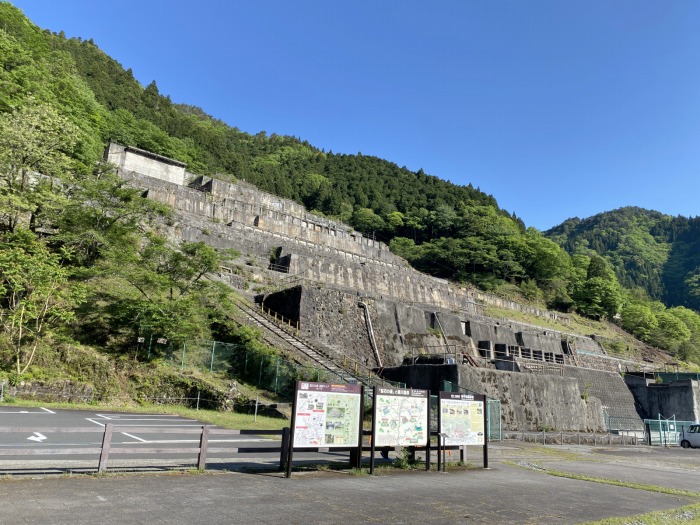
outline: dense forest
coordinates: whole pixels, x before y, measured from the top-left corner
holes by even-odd
[[[104,346],[117,352],[140,330],[167,332],[174,338],[223,337],[236,331],[225,316],[227,291],[202,277],[234,254],[219,253],[204,244],[168,245],[159,229],[159,218],[166,217],[170,210],[141,198],[100,161],[104,145],[110,141],[146,149],[187,163],[189,172],[249,181],[264,190],[295,200],[314,212],[344,221],[363,233],[382,240],[421,271],[462,283],[470,283],[500,295],[591,317],[613,319],[642,340],[699,361],[700,316],[688,307],[697,308],[700,270],[691,263],[698,260],[694,220],[668,217],[630,208],[605,222],[568,221],[547,235],[527,226],[515,215],[499,208],[495,199],[472,186],[458,186],[421,171],[415,172],[375,157],[325,152],[298,138],[264,133],[248,134],[211,117],[195,106],[175,103],[159,92],[155,80],[144,88],[127,69],[101,51],[92,40],[68,39],[63,34],[39,29],[7,2],[0,5],[0,309],[0,361],[12,364],[17,374],[25,373],[38,346],[60,338]]]
[[[682,305],[700,311],[700,218],[673,217],[656,212],[634,207],[627,207],[594,216],[585,220],[571,219],[548,231],[546,235],[572,254],[585,249],[593,250],[611,262],[620,284],[629,289],[640,288],[653,299],[675,306]]]

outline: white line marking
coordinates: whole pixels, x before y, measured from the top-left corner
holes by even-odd
[[[124,432],[120,433],[122,434],[143,443],[148,443],[149,441],[143,439],[128,433]]]
[[[47,437],[42,434],[38,432],[34,432],[32,436],[28,437],[27,440],[32,440],[40,443],[47,439]]]
[[[40,410],[43,410],[51,414],[55,414],[57,412],[55,412],[43,407],[39,407],[42,409]]]
[[[101,496],[97,496],[97,498],[99,501],[106,502],[107,500],[107,499]]]
[[[275,441],[268,439],[256,439],[234,440],[213,440],[209,439],[207,443],[241,443],[260,442],[264,442]],[[158,444],[173,444],[196,443],[200,443],[199,439],[188,440],[182,439],[184,440],[158,440],[148,441],[145,443]]]
[[[17,410],[13,411],[0,411],[0,414],[28,414],[43,415],[47,415],[42,412],[25,410]]]
[[[119,425],[124,426],[128,426],[135,427],[133,426],[156,427],[171,427],[180,428],[197,427],[201,427],[203,424],[188,424],[188,425],[173,423],[175,424],[152,424],[140,425],[132,423],[126,423],[122,424],[122,421],[129,421],[127,420],[118,420],[118,422],[113,424],[116,429]],[[91,418],[85,418],[86,420],[91,422],[99,426],[105,427],[105,423]],[[187,422],[192,421],[190,420],[186,420]]]
[[[193,422],[191,419],[181,418],[178,416],[167,415],[147,414],[142,415],[128,414],[128,418],[118,414],[96,414],[96,416],[102,419],[125,421],[141,421],[160,420],[167,419],[171,421]]]

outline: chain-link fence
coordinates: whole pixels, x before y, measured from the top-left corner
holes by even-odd
[[[535,443],[545,445],[558,445],[569,444],[595,446],[630,445],[638,445],[644,442],[643,437],[634,432],[618,434],[609,433],[566,432],[562,431],[505,431],[503,434],[505,440],[514,440],[524,442]]]
[[[181,369],[190,368],[213,372],[222,372],[287,398],[293,397],[295,382],[300,381],[343,383],[354,383],[361,382],[367,386],[388,385],[404,387],[403,383],[389,382],[375,376],[359,377],[341,370],[335,371],[320,367],[303,366],[283,358],[275,354],[231,343],[216,341],[199,340],[186,342],[178,349],[172,348],[161,353],[164,362]]]

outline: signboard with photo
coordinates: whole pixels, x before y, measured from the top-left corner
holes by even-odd
[[[439,417],[439,432],[445,436],[443,445],[485,445],[485,419],[484,415],[485,405],[485,396],[447,392],[440,392]]]
[[[356,447],[360,442],[360,424],[362,412],[361,394],[363,389],[360,385],[320,383],[310,382],[298,382],[296,390],[292,446],[297,448],[310,447]]]

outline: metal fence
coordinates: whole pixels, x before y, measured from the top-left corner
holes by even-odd
[[[356,383],[360,381],[367,386],[391,386],[405,387],[405,384],[388,381],[372,375],[362,376],[354,375],[341,370],[333,371],[326,368],[300,365],[275,354],[246,347],[242,345],[217,341],[200,340],[183,343],[181,348],[172,348],[161,353],[164,362],[181,369],[190,368],[212,372],[222,372],[238,378],[258,387],[292,399],[296,381]]]
[[[689,426],[697,423],[693,421],[677,421],[673,415],[671,418],[663,418],[660,414],[657,419],[645,419],[644,422],[646,438],[649,445],[656,446],[679,446],[684,432],[686,432]]]
[[[637,418],[618,416],[610,416],[605,409],[604,412],[604,419],[607,431],[618,433],[625,431],[643,431],[642,422],[641,418]]]
[[[700,373],[681,372],[675,371],[677,372],[655,372],[655,377],[658,382],[665,384],[675,381],[686,380],[700,380]]]
[[[504,438],[518,441],[536,443],[546,445],[558,445],[569,444],[599,446],[624,445],[637,445],[644,442],[643,437],[635,432],[618,434],[610,433],[603,434],[579,432],[549,431],[505,431],[503,434]]]

